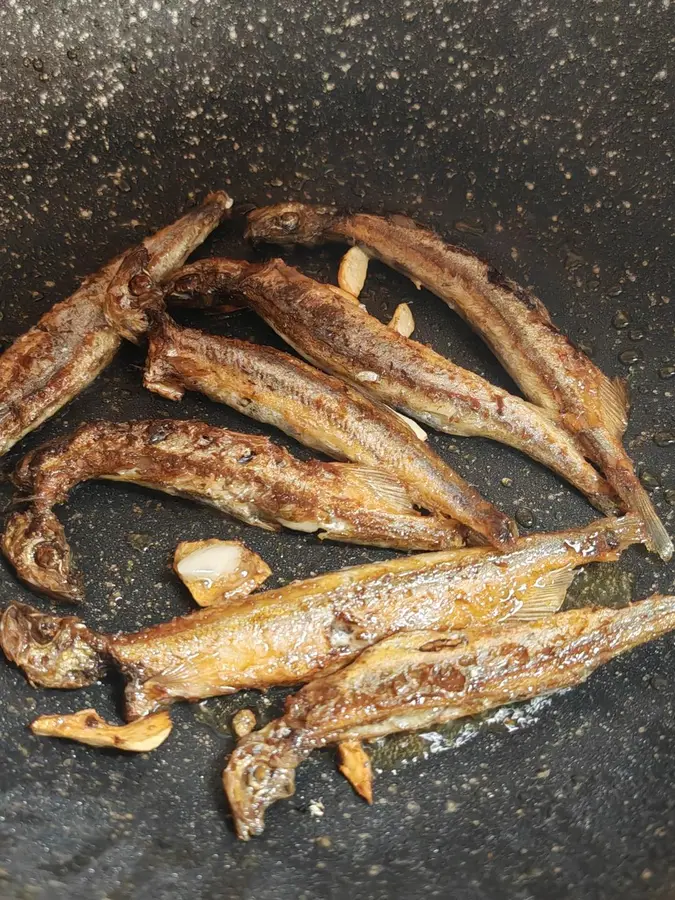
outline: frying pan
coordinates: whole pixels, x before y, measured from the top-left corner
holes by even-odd
[[[675,382],[658,376],[675,361],[672,289],[672,16],[667,3],[591,2],[358,3],[212,2],[205,0],[12,1],[2,5],[1,84],[2,341],[7,343],[106,259],[173,218],[208,189],[225,187],[239,200],[260,204],[296,197],[371,210],[408,211],[535,288],[560,326],[610,374],[629,374],[634,403],[627,441],[638,468],[656,478],[655,503],[673,531],[673,448],[656,446],[653,433],[673,430]],[[674,724],[675,648],[666,638],[610,665],[578,690],[556,697],[515,734],[483,728],[474,740],[428,759],[396,758],[376,778],[376,803],[368,809],[336,773],[331,752],[316,754],[299,772],[297,796],[270,811],[266,834],[244,846],[235,840],[220,787],[231,712],[244,704],[270,716],[281,700],[252,694],[175,707],[175,732],[159,752],[131,757],[33,737],[25,727],[36,714],[95,706],[104,716],[119,716],[120,684],[111,681],[77,693],[33,691],[16,669],[0,664],[0,898],[92,900],[232,898],[450,897],[455,898],[667,898],[675,895],[675,733]],[[306,535],[271,535],[229,521],[209,510],[128,486],[98,483],[78,487],[62,514],[87,582],[86,620],[97,628],[133,629],[192,608],[167,567],[177,541],[215,536],[242,538],[271,564],[277,582],[385,556],[371,549],[321,545]],[[538,530],[588,522],[594,513],[578,495],[540,466],[495,443],[431,435],[433,447],[507,512],[531,509]],[[2,461],[7,473],[26,450],[93,417],[200,416],[213,423],[259,434],[264,428],[194,394],[176,405],[141,390],[142,350],[127,345],[95,384]],[[439,300],[373,264],[364,299],[382,317],[403,300],[411,301],[420,339],[504,387],[515,389],[488,351]],[[673,570],[635,549],[613,570],[620,597],[673,588]],[[248,312],[222,319],[191,314],[188,320],[211,330],[276,344],[273,334]],[[338,249],[294,253],[293,264],[322,279],[335,278]],[[201,252],[250,256],[237,220],[216,233]],[[49,608],[2,571],[1,601],[19,598]],[[605,570],[587,573],[585,598],[604,600]],[[612,326],[618,311],[628,318],[627,328]]]

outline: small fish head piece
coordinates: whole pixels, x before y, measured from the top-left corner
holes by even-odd
[[[333,224],[341,216],[335,208],[294,202],[288,202],[252,210],[247,217],[246,238],[254,242],[264,242],[285,245],[298,244],[311,247],[323,243],[329,239],[329,233]]]
[[[61,617],[44,613],[28,605],[15,602],[7,607],[0,618],[0,645],[7,658],[21,668],[32,684],[48,688],[80,688],[93,683],[103,672],[102,655],[95,645],[94,637],[76,617]]]
[[[62,525],[52,511],[30,506],[26,510],[15,512],[8,520],[2,540],[2,548],[6,557],[15,567],[19,576],[33,588],[57,599],[72,602],[81,600],[83,596],[83,585],[81,577],[72,567],[71,554]]]
[[[275,721],[268,726],[241,739],[231,756],[223,775],[223,783],[235,821],[238,836],[244,841],[264,831],[264,815],[268,807],[278,800],[293,796],[295,789],[295,766],[298,760],[292,758],[284,759],[283,745],[284,729]]]

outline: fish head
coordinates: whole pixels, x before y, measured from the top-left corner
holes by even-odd
[[[84,687],[91,684],[101,676],[104,670],[103,657],[96,643],[96,638],[76,616],[61,617],[44,613],[28,605],[14,602],[5,609],[0,618],[0,645],[7,659],[21,668],[31,684],[42,687],[63,689]]]
[[[330,239],[330,231],[335,222],[341,217],[337,208],[296,202],[287,202],[253,210],[248,214],[247,221],[246,238],[253,242],[264,242],[285,245],[293,245],[298,244],[309,247],[321,244]]]
[[[264,816],[268,807],[278,800],[292,796],[295,791],[295,769],[300,760],[289,746],[287,736],[291,730],[283,726],[283,720],[277,720],[259,731],[253,732],[241,739],[230,757],[223,775],[223,784],[234,819],[238,837],[244,841],[264,831]]]
[[[83,589],[80,575],[73,569],[70,549],[61,523],[51,510],[40,509],[33,505],[26,509],[14,513],[8,521],[2,539],[2,548],[5,555],[15,568],[20,578],[33,588],[57,599],[72,602],[82,599]]]

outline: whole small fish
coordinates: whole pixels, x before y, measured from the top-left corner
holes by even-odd
[[[180,270],[168,290],[205,295],[206,301],[228,291],[254,309],[275,331],[308,360],[323,369],[348,380],[370,396],[444,432],[458,435],[487,437],[519,449],[567,479],[605,513],[615,510],[614,495],[607,483],[584,457],[575,440],[556,421],[556,416],[502,390],[423,345],[386,326],[338,288],[314,281],[276,259],[262,265],[225,259],[204,259]]]
[[[157,325],[150,332],[144,386],[170,399],[181,399],[186,389],[199,391],[257,420],[274,425],[302,443],[335,458],[385,470],[405,485],[411,500],[426,509],[452,516],[494,545],[505,549],[515,540],[516,526],[438,457],[393,411],[373,402],[341,380],[325,374],[297,358],[274,348],[179,327],[166,316],[159,316]],[[182,275],[182,284],[190,275]]]
[[[582,529],[520,538],[512,550],[503,554],[489,548],[470,548],[404,557],[345,569],[202,610],[134,633],[105,635],[90,631],[78,618],[51,616],[19,603],[9,604],[0,620],[0,645],[8,658],[22,668],[31,683],[49,688],[78,688],[94,683],[109,666],[126,675],[126,714],[130,721],[181,700],[195,700],[241,690],[302,683],[343,666],[369,645],[401,630],[433,629],[441,631],[499,622],[511,617],[530,620],[559,609],[577,567],[593,561],[616,561],[627,546],[643,539],[643,525],[637,518],[603,519]]]
[[[355,245],[409,277],[419,287],[424,286],[441,298],[483,338],[530,401],[558,415],[561,423],[578,441],[586,456],[599,467],[627,509],[639,512],[649,527],[649,547],[667,561],[673,555],[673,543],[663,526],[622,445],[629,405],[625,381],[608,378],[556,327],[542,301],[467,250],[444,242],[439,236],[404,216],[345,215],[333,208],[289,203],[254,211],[249,216],[248,235],[254,239],[312,246],[331,240]]]
[[[72,567],[71,552],[62,527],[51,507],[65,501],[71,488],[82,481],[101,478],[135,483],[206,503],[247,523],[272,531],[282,527],[305,532],[321,532],[318,537],[409,550],[433,550],[460,545],[463,540],[454,523],[443,517],[416,514],[402,484],[381,471],[346,463],[303,462],[266,438],[215,428],[195,420],[153,420],[122,423],[100,422],[83,425],[72,434],[37,449],[23,459],[13,477],[16,484],[26,495],[27,507],[14,513],[8,521],[2,539],[2,550],[24,582],[59,599],[76,600],[82,597],[82,581]]]
[[[105,265],[95,274],[87,278],[71,297],[55,305],[31,328],[17,339],[0,357],[0,456],[23,437],[53,415],[91,383],[110,362],[118,350],[121,340],[119,328],[106,319],[107,291],[125,257],[124,253]],[[212,231],[231,207],[232,201],[223,191],[208,196],[202,205],[144,241],[142,246],[147,254],[147,269],[155,281],[163,282]]]
[[[223,780],[239,837],[245,840],[264,831],[264,812],[274,801],[294,795],[296,767],[315,749],[337,743],[375,739],[393,733],[425,729],[516,701],[521,701],[581,684],[599,666],[639,645],[675,630],[675,597],[655,596],[621,609],[589,608],[570,610],[527,624],[510,623],[449,633],[434,631],[413,631],[396,634],[365,650],[354,662],[340,671],[315,680],[287,699],[284,716],[240,739],[225,769]]]

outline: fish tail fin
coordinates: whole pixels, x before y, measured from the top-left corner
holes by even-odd
[[[608,518],[604,520],[602,524],[606,525],[606,530],[619,540],[620,549],[623,550],[634,544],[642,543],[646,543],[648,539],[648,532],[647,527],[642,516],[631,512],[623,516],[614,518]]]
[[[618,440],[609,431],[602,429],[594,429],[584,435],[584,442],[591,457],[595,460],[620,499],[627,512],[636,514],[644,521],[645,535],[643,541],[649,550],[658,554],[666,562],[672,558],[674,549],[672,540],[660,519],[645,489],[634,471],[632,463]]]
[[[108,662],[107,641],[105,636],[89,630],[78,618],[71,616],[62,617],[44,613],[26,604],[14,602],[8,605],[0,618],[0,646],[8,660],[21,668],[30,684],[47,688],[74,689],[91,685],[104,674]]]
[[[644,536],[643,541],[649,550],[657,554],[666,562],[672,558],[674,550],[673,542],[660,519],[647,492],[634,472],[632,466],[620,463],[606,471],[607,478],[613,486],[629,512],[638,516],[644,524]]]
[[[630,510],[634,511],[640,517],[646,530],[645,544],[650,551],[659,555],[664,562],[668,562],[672,558],[674,550],[673,542],[660,519],[648,495],[636,477],[635,482],[628,491],[623,492],[623,498]]]

